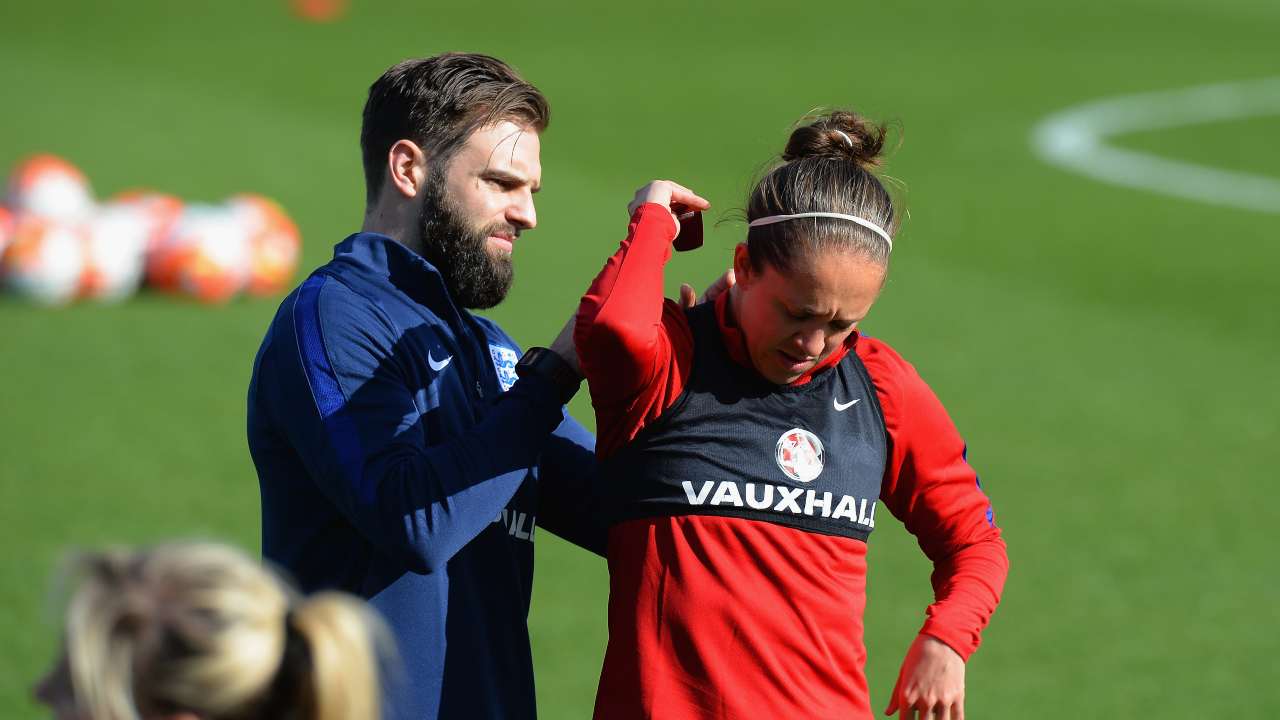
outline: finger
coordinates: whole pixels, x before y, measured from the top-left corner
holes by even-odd
[[[961,699],[952,704],[951,709],[952,710],[951,714],[952,720],[964,720],[964,711],[963,700]]]
[[[679,208],[683,211],[703,211],[708,209],[712,205],[709,201],[702,197],[692,193],[685,194],[677,192],[672,194],[671,199],[671,206],[675,208]]]
[[[891,692],[889,704],[885,712],[886,716],[892,716],[900,708],[901,700],[902,672],[900,671],[899,675]]]
[[[691,308],[697,303],[697,298],[694,290],[692,286],[686,283],[682,283],[679,290],[679,297],[681,306],[687,308]]]
[[[951,709],[950,705],[944,704],[935,704],[932,709],[933,717],[938,719],[936,720],[952,720]]]
[[[672,205],[682,205],[694,210],[704,210],[710,207],[710,202],[695,193],[687,188],[675,183],[670,183],[671,195],[670,201]]]

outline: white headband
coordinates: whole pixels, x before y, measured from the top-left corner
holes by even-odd
[[[749,227],[755,227],[769,225],[793,219],[812,217],[831,218],[847,220],[873,231],[887,242],[889,251],[892,252],[893,242],[891,236],[883,229],[873,222],[856,216],[838,213],[826,212],[806,212],[806,213],[775,215],[757,219],[749,223]]]

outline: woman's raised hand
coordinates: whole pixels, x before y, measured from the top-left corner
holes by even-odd
[[[666,207],[676,225],[676,231],[679,231],[679,214],[690,210],[701,211],[708,209],[711,205],[708,201],[687,188],[674,182],[665,180],[655,180],[639,189],[628,207],[628,216],[632,215],[638,207],[646,203],[654,203]]]

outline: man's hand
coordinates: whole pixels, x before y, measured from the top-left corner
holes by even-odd
[[[655,180],[639,189],[628,207],[628,216],[633,215],[636,209],[646,203],[653,203],[664,206],[671,215],[677,234],[680,228],[678,215],[689,210],[704,211],[710,207],[710,203],[692,191],[674,182],[663,180]]]
[[[934,638],[923,634],[917,636],[907,653],[885,714],[890,716],[897,712],[900,720],[963,720],[964,682],[965,662],[952,648]]]
[[[687,308],[691,308],[695,305],[704,302],[714,302],[718,296],[728,291],[736,282],[735,271],[731,268],[705,289],[701,297],[697,297],[694,289],[689,283],[682,283],[680,287],[679,298],[681,306]]]

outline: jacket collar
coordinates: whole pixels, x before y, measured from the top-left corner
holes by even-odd
[[[438,314],[453,316],[461,320],[461,309],[456,306],[438,269],[423,257],[388,236],[370,232],[359,232],[349,236],[334,247],[334,262],[346,272],[352,273],[366,281],[380,285],[388,282],[417,303]]]

